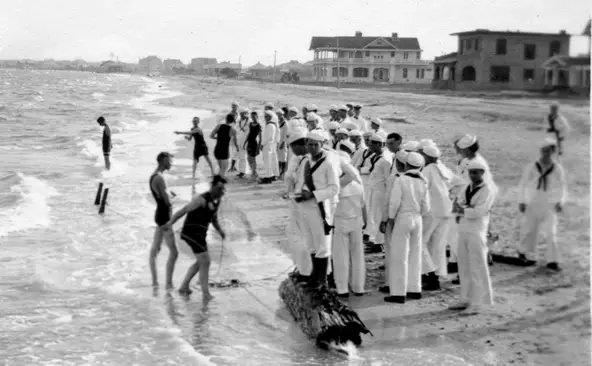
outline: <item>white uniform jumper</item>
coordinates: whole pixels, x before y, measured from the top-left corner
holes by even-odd
[[[407,292],[416,293],[421,293],[422,237],[422,218],[430,209],[430,205],[427,184],[420,172],[414,169],[404,173],[394,182],[389,203],[389,219],[395,220],[390,243],[389,264],[389,284],[391,296],[406,296]]]
[[[275,176],[279,176],[279,169],[277,151],[277,141],[279,141],[279,131],[276,123],[271,121],[266,123],[265,128],[263,134],[263,143],[262,141],[263,148],[262,152],[264,164],[264,178],[271,178]]]
[[[335,228],[333,238],[333,266],[334,278],[338,294],[349,293],[348,283],[354,293],[364,293],[365,273],[365,263],[364,250],[362,240],[362,229],[363,223],[362,212],[362,208],[364,204],[363,189],[361,184],[355,181],[340,190],[339,199],[336,209],[334,223]],[[351,278],[350,275],[350,262],[351,264]]]
[[[489,222],[489,212],[495,200],[495,193],[485,181],[475,187],[469,184],[458,201],[459,205],[464,208],[464,214],[459,218],[458,229],[458,268],[461,286],[461,302],[471,305],[488,305],[493,303],[493,295],[487,260],[487,233]]]
[[[299,273],[306,276],[310,275],[312,269],[312,265],[310,255],[304,240],[305,231],[303,231],[304,225],[302,222],[302,216],[299,209],[300,205],[291,199],[289,206],[289,214],[290,220],[286,228],[286,232],[293,260]],[[303,176],[304,163],[308,160],[306,155],[300,156],[292,155],[285,176],[285,182],[288,194],[295,193],[298,180],[299,177]]]
[[[297,192],[310,189],[305,182],[305,178],[307,171],[312,173],[312,179],[314,184],[313,199],[298,203],[299,211],[301,216],[302,230],[309,253],[313,253],[318,258],[329,258],[331,254],[331,238],[330,234],[326,234],[325,227],[325,223],[332,226],[334,210],[337,203],[339,190],[339,175],[338,170],[331,159],[327,157],[327,153],[323,151],[323,157],[314,163],[309,156],[303,169],[303,174],[299,176],[295,188]],[[323,205],[325,218],[323,219],[319,204]]]
[[[561,256],[556,237],[557,229],[557,214],[554,207],[558,204],[563,205],[567,198],[567,189],[564,169],[558,162],[554,162],[545,172],[538,161],[526,168],[521,179],[519,189],[519,202],[526,204],[525,220],[522,226],[521,234],[520,251],[530,259],[536,260],[536,248],[540,232],[546,237],[546,262],[551,263],[557,263],[561,260]]]
[[[239,173],[247,174],[247,153],[245,143],[248,134],[249,128],[249,118],[245,118],[247,119],[242,119],[237,122],[237,133],[236,138],[239,149],[235,157],[237,161]]]
[[[394,153],[393,155],[389,172],[389,176],[387,180],[385,195],[383,204],[382,205],[383,210],[381,222],[386,222],[388,219],[388,211],[389,207],[390,197],[395,180],[399,178],[400,175],[396,168],[396,158]],[[389,280],[389,264],[391,240],[392,235],[392,231],[387,230],[384,234],[385,267],[385,281],[388,286]]]
[[[355,157],[357,165],[353,165],[359,169],[363,185],[365,199],[367,208],[371,207],[370,206],[370,187],[369,180],[371,163],[371,159],[374,154],[371,151],[368,147],[362,150],[359,157]],[[374,221],[372,215],[368,215],[366,228],[363,233],[369,236],[370,228],[374,226]]]
[[[384,235],[380,232],[379,227],[383,217],[385,196],[387,183],[390,173],[391,161],[387,159],[384,152],[379,154],[375,154],[370,158],[369,177],[367,181],[369,194],[368,216],[371,216],[371,226],[367,227],[367,232],[370,238],[369,240],[377,244],[384,244]]]

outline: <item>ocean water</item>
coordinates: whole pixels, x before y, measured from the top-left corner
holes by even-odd
[[[370,347],[354,352],[350,357],[319,351],[302,334],[278,299],[277,288],[291,262],[279,249],[260,242],[229,201],[223,203],[220,215],[229,235],[223,246],[214,235],[211,240],[212,281],[223,281],[237,277],[249,287],[213,290],[215,299],[208,303],[201,303],[198,289],[189,299],[178,296],[176,292],[152,291],[147,259],[154,227],[153,220],[154,205],[146,183],[155,166],[155,155],[162,150],[175,151],[185,141],[171,131],[187,129],[193,116],[208,117],[209,111],[166,107],[158,104],[156,100],[179,94],[162,81],[129,75],[113,75],[72,72],[0,70],[0,214],[0,365],[326,365],[465,365],[459,357],[414,350]],[[113,131],[112,171],[104,172],[100,146],[101,131],[95,120],[100,114],[105,116]],[[93,203],[99,181],[110,187],[108,212],[101,217]],[[175,273],[175,283],[179,284],[191,259],[190,250],[177,238],[180,254]],[[191,197],[193,190],[204,190],[204,185],[176,184],[177,207]],[[170,183],[181,182],[188,178],[173,168],[166,178]],[[162,284],[167,250],[164,244],[159,259],[160,280]],[[188,166],[191,161],[177,160],[177,166]]]

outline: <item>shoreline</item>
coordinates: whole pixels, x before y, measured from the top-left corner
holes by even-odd
[[[589,290],[589,185],[589,142],[590,126],[587,107],[566,105],[563,111],[572,123],[571,143],[562,164],[571,172],[568,183],[571,198],[559,223],[559,238],[565,245],[563,273],[551,275],[540,267],[516,267],[496,263],[491,270],[496,305],[487,313],[471,317],[460,317],[455,313],[446,310],[445,306],[458,296],[459,286],[450,285],[451,276],[443,284],[443,290],[424,293],[424,299],[401,306],[385,305],[376,289],[376,283],[381,281],[382,274],[377,267],[383,262],[379,255],[367,255],[367,297],[348,300],[374,334],[374,338],[363,338],[366,349],[378,344],[388,344],[397,348],[415,348],[448,353],[478,364],[492,365],[545,363],[559,365],[568,358],[572,362],[589,362],[589,327],[583,326],[590,323]],[[451,167],[454,160],[452,140],[459,132],[476,132],[483,140],[483,152],[489,161],[496,180],[501,189],[492,217],[492,226],[501,235],[497,250],[512,253],[516,239],[518,215],[514,203],[517,180],[523,166],[534,157],[530,146],[541,133],[540,118],[548,100],[510,98],[492,100],[434,95],[419,95],[377,91],[278,84],[266,85],[221,80],[215,81],[184,77],[168,79],[170,89],[183,91],[184,95],[157,101],[168,106],[212,110],[212,116],[201,121],[204,133],[223,116],[232,101],[261,110],[263,103],[302,105],[315,102],[323,111],[330,104],[347,100],[363,102],[365,115],[385,117],[391,121],[404,119],[407,123],[388,123],[386,129],[403,133],[405,138],[432,137],[443,150],[443,161]],[[284,230],[288,217],[286,201],[281,198],[283,187],[281,182],[264,186],[231,178],[227,195],[252,233],[288,254]],[[177,157],[191,159],[191,144],[178,148]],[[200,167],[209,172],[206,161],[200,161]],[[212,140],[206,137],[209,147]]]

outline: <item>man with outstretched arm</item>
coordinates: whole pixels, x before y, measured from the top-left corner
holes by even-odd
[[[149,258],[149,262],[152,278],[152,286],[158,287],[158,279],[156,267],[156,258],[160,250],[163,238],[169,249],[169,257],[167,261],[166,272],[166,289],[173,289],[172,279],[174,268],[178,253],[173,232],[166,224],[170,219],[172,211],[172,207],[163,174],[163,172],[171,168],[173,155],[167,152],[160,152],[157,157],[158,167],[150,178],[149,184],[150,190],[155,200],[157,205],[155,213],[155,222],[157,226],[155,231],[154,238],[151,248]]]
[[[188,295],[192,293],[189,287],[190,282],[197,273],[200,272],[199,279],[202,291],[203,300],[209,300],[213,298],[209,291],[209,275],[210,259],[207,246],[206,237],[210,222],[223,239],[227,236],[220,226],[217,214],[221,199],[225,193],[227,180],[219,175],[215,175],[212,180],[210,190],[200,195],[195,196],[187,205],[173,215],[166,227],[171,229],[175,222],[185,215],[187,215],[181,233],[181,237],[191,248],[197,260],[190,266],[179,290],[179,294]]]

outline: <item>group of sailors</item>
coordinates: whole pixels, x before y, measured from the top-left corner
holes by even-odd
[[[407,141],[399,134],[385,132],[381,118],[372,118],[369,122],[361,116],[362,105],[331,106],[330,120],[326,122],[318,115],[316,106],[306,106],[300,119],[296,108],[289,106],[285,124],[287,128],[281,139],[289,149],[287,165],[282,172],[290,201],[290,219],[287,234],[299,280],[313,287],[327,285],[327,274],[340,297],[361,296],[365,293],[365,248],[384,249],[385,284],[379,288],[386,302],[402,304],[409,300],[421,299],[423,291],[440,289],[440,278],[447,276],[449,268],[457,267],[461,289],[459,302],[450,305],[450,309],[463,311],[468,314],[479,313],[483,307],[494,303],[488,263],[488,237],[490,216],[498,191],[487,161],[479,152],[479,138],[468,134],[456,139],[454,146],[461,159],[454,172],[441,161],[441,150],[433,140]],[[559,271],[560,252],[556,240],[557,213],[561,212],[566,199],[566,184],[564,170],[556,158],[565,135],[567,124],[554,105],[548,118],[549,123],[561,119],[562,135],[558,134],[557,124],[548,130],[553,135],[541,136],[540,159],[528,165],[520,182],[519,210],[526,215],[517,249],[523,265],[533,265],[539,233],[547,234],[547,267],[553,271]],[[447,259],[447,246],[451,257]]]

